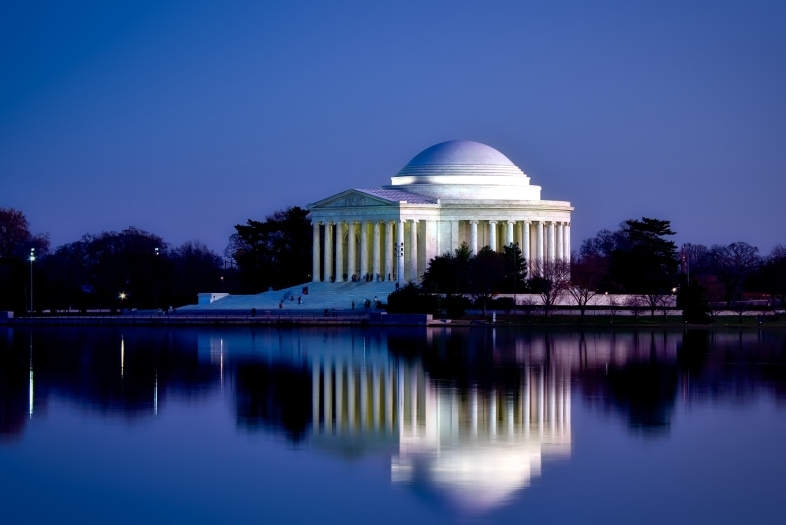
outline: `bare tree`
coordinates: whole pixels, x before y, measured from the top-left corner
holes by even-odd
[[[612,318],[612,323],[615,316],[619,310],[620,306],[620,302],[615,295],[608,295],[608,309],[610,313]]]
[[[656,292],[651,293],[643,294],[640,297],[643,303],[647,305],[651,311],[651,317],[654,318],[655,316],[655,311],[660,308],[663,303],[668,300],[669,295],[662,293]]]
[[[776,245],[764,261],[761,268],[761,278],[764,289],[769,293],[772,302],[773,310],[776,310],[776,301],[780,301],[782,307],[786,308],[786,247],[782,245]]]
[[[672,303],[669,296],[664,296],[660,302],[658,308],[663,315],[666,321],[668,314],[672,309]]]
[[[528,320],[535,309],[538,303],[531,297],[525,296],[520,302],[526,315]]]
[[[605,274],[605,262],[598,256],[588,254],[571,260],[571,282],[567,289],[568,293],[580,310],[580,315],[583,322],[586,308],[589,303],[597,293],[597,289],[600,282]]]
[[[724,298],[728,307],[741,294],[743,285],[747,277],[756,270],[760,263],[760,258],[758,254],[759,249],[744,242],[735,242],[727,246],[715,245],[711,248],[709,256],[711,263],[712,270],[724,286]]]
[[[570,285],[570,265],[567,261],[560,259],[553,260],[535,260],[533,264],[533,276],[529,281],[530,288],[536,293],[540,295],[544,308],[546,316],[549,316],[553,308],[561,297],[563,297]]]
[[[625,299],[624,306],[630,310],[636,320],[638,320],[639,315],[641,314],[642,310],[646,303],[642,296],[638,295],[630,295]]]

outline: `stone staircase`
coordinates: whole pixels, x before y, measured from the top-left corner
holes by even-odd
[[[352,309],[352,304],[354,300],[356,311],[362,311],[365,300],[373,301],[375,297],[386,304],[388,295],[395,290],[395,282],[371,282],[315,283],[311,282],[280,290],[251,295],[230,295],[206,305],[190,305],[178,308],[178,313],[202,313],[234,311],[249,311],[254,307],[260,315],[265,310],[291,312],[333,309],[345,311]],[[308,294],[304,295],[302,291],[304,287],[308,287]],[[279,310],[279,303],[283,299],[283,308]],[[301,299],[301,305],[296,301],[299,295]]]

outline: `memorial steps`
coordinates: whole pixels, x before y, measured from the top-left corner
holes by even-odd
[[[373,301],[375,297],[382,302],[387,302],[388,295],[395,290],[395,282],[353,282],[333,283],[311,282],[280,290],[266,292],[254,295],[230,295],[206,305],[189,305],[177,309],[179,313],[202,313],[234,311],[248,311],[255,307],[258,313],[265,311],[277,311],[290,312],[332,309],[348,311],[352,309],[352,304],[354,300],[356,311],[363,311],[365,300]],[[303,294],[304,287],[308,287],[308,294]],[[283,299],[283,308],[279,309],[279,304]],[[296,301],[299,295],[301,299],[301,305]]]

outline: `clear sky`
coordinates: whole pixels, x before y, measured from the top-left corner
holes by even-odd
[[[290,205],[303,205],[352,187],[380,187],[420,150],[443,140],[464,139],[485,142],[503,152],[543,188],[543,199],[570,200],[576,208],[573,220],[574,245],[599,230],[642,215],[672,220],[680,242],[721,243],[744,240],[768,250],[776,243],[786,243],[786,1],[667,1],[355,2],[121,2],[29,2],[0,3],[0,206],[24,210],[35,232],[49,231],[54,245],[78,239],[84,233],[135,226],[155,232],[174,244],[197,238],[221,252],[234,225]]]

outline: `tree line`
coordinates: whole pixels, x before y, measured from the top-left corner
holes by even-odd
[[[311,269],[312,234],[308,210],[297,206],[278,211],[264,218],[236,225],[223,257],[196,240],[174,247],[158,235],[135,228],[91,234],[52,249],[48,235],[32,233],[22,211],[0,207],[0,309],[25,312],[30,306],[30,253],[36,254],[32,267],[35,310],[146,308],[161,308],[195,303],[198,292],[226,292],[236,294],[253,294],[309,282]],[[628,294],[633,304],[620,305],[655,311],[663,306],[664,299],[677,291],[681,307],[696,310],[699,318],[706,315],[712,302],[730,307],[752,295],[768,298],[771,304],[786,304],[786,247],[778,245],[767,255],[761,255],[757,248],[742,242],[707,247],[696,243],[680,250],[672,239],[675,234],[669,221],[644,217],[623,221],[615,231],[602,230],[582,244],[569,260],[526,261],[517,245],[509,245],[497,253],[487,247],[472,255],[467,245],[431,259],[421,284],[406,286],[390,298],[390,311],[448,309],[457,315],[470,304],[468,297],[485,310],[499,294],[526,293],[539,295],[547,313],[563,298],[568,297],[583,313],[597,294]]]
[[[517,245],[508,246],[497,254],[486,247],[473,257],[465,244],[453,253],[446,253],[431,260],[421,285],[412,285],[391,296],[389,310],[432,312],[450,309],[457,301],[456,296],[470,296],[483,311],[495,295],[515,292],[539,295],[547,316],[559,301],[566,299],[579,309],[582,317],[597,294],[610,294],[611,307],[630,308],[637,312],[648,309],[653,317],[656,311],[668,309],[670,296],[676,294],[678,308],[683,308],[686,319],[692,322],[707,322],[720,305],[731,308],[747,299],[767,297],[770,305],[786,305],[786,248],[778,244],[768,256],[761,256],[757,248],[743,242],[712,246],[688,245],[680,250],[671,238],[676,234],[669,221],[644,217],[623,221],[615,231],[602,230],[582,243],[579,251],[566,260],[524,261]],[[626,304],[616,304],[614,294],[626,294]],[[424,298],[435,294],[443,295],[442,299]]]
[[[236,233],[231,236],[224,258],[196,239],[174,247],[156,234],[132,227],[123,230],[84,235],[78,240],[52,248],[48,234],[33,234],[23,212],[12,208],[0,208],[0,309],[21,313],[30,310],[32,288],[33,310],[144,309],[161,309],[195,303],[199,292],[257,293],[309,281],[311,244],[311,230],[307,209],[293,207],[272,214],[261,221],[250,220],[245,224],[235,226]]]

